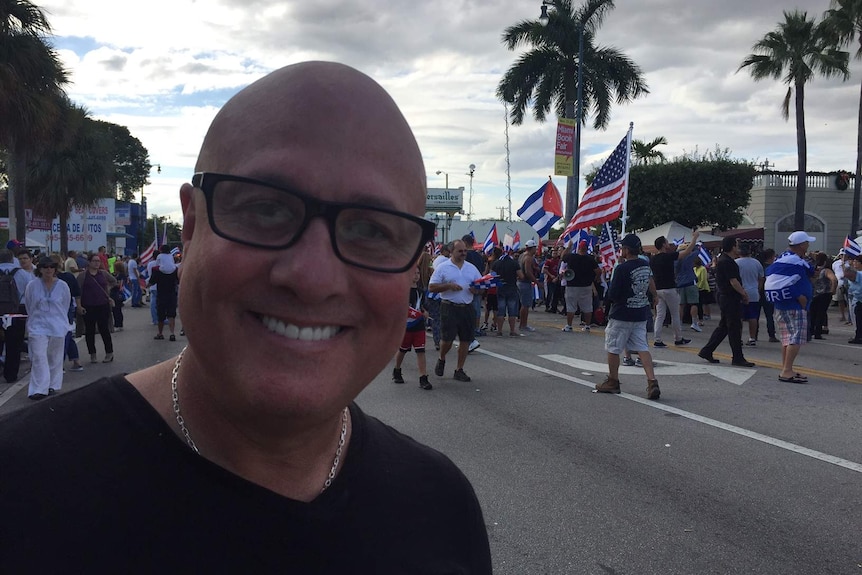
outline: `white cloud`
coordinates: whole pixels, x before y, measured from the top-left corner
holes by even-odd
[[[191,173],[207,124],[228,96],[273,68],[308,59],[333,59],[353,65],[372,75],[392,93],[414,130],[424,154],[431,187],[444,185],[436,170],[448,171],[450,187],[468,186],[467,165],[475,163],[474,212],[478,217],[496,217],[506,201],[506,165],[503,105],[494,97],[497,82],[519,53],[507,51],[500,41],[504,27],[538,16],[540,1],[489,0],[417,2],[410,0],[314,0],[155,0],[140,4],[105,0],[48,0],[40,4],[47,8],[65,64],[72,72],[71,96],[101,119],[124,124],[148,147],[153,163],[161,163],[166,178],[155,178],[147,191],[151,211],[180,215],[176,190]],[[643,68],[652,94],[626,106],[615,106],[607,132],[583,129],[583,173],[606,156],[634,121],[636,138],[647,140],[664,135],[670,144],[663,151],[670,157],[695,149],[730,148],[736,157],[772,162],[780,170],[796,169],[796,124],[782,120],[779,108],[787,87],[776,81],[754,82],[745,70],[736,71],[756,40],[775,27],[788,7],[783,0],[729,0],[720,4],[674,0],[650,0],[637,3],[620,3],[606,18],[596,37],[599,44],[617,46]],[[806,102],[810,170],[853,169],[860,66],[854,62],[851,82],[817,79],[807,87]],[[528,118],[522,126],[509,127],[513,210],[552,173],[554,123],[539,125]],[[828,5],[825,1],[798,0],[799,8],[818,18]]]

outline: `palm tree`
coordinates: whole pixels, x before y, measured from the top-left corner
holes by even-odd
[[[655,163],[665,163],[667,160],[666,156],[660,151],[656,149],[659,145],[667,145],[668,143],[665,137],[661,136],[648,143],[635,139],[632,140],[632,156],[636,165],[649,165]]]
[[[782,104],[782,116],[788,121],[791,95],[795,92],[795,110],[798,158],[798,168],[794,223],[795,230],[804,230],[804,220],[807,162],[807,142],[805,126],[804,105],[805,85],[817,74],[827,78],[841,75],[846,80],[849,76],[848,65],[849,55],[830,44],[825,27],[808,18],[806,11],[784,11],[784,19],[774,31],[768,33],[752,47],[754,53],[749,55],[740,66],[737,71],[747,68],[756,82],[765,78],[781,79],[789,86]]]
[[[859,47],[854,55],[856,59],[862,59],[862,0],[832,0],[831,9],[825,13],[823,24],[828,33],[833,35],[838,47],[849,46],[855,38],[859,40]],[[857,155],[855,173],[854,192],[851,219],[851,227],[849,233],[854,238],[860,227],[860,188],[862,188],[862,88],[860,88],[860,100],[857,131]]]
[[[594,129],[605,129],[609,122],[612,103],[626,103],[649,92],[640,67],[615,47],[596,46],[596,34],[606,14],[615,7],[613,0],[587,0],[577,9],[571,0],[553,0],[547,26],[537,20],[525,20],[505,29],[502,39],[510,51],[522,45],[531,47],[506,71],[497,88],[497,96],[511,106],[510,118],[513,124],[522,124],[527,107],[533,107],[533,117],[542,123],[552,109],[557,116],[573,119],[577,88],[576,81],[579,65],[579,35],[583,31],[582,110],[581,125],[592,113]],[[578,185],[570,177],[567,186],[567,199],[575,197],[570,187]],[[574,211],[572,206],[566,205],[567,217]]]
[[[56,125],[51,144],[29,165],[30,199],[34,212],[51,220],[58,215],[60,226],[60,252],[65,253],[68,248],[67,220],[73,206],[92,206],[101,198],[111,196],[113,191],[112,180],[114,169],[112,160],[113,148],[110,133],[99,123],[89,118],[86,110],[82,107],[71,104],[66,98],[63,103],[63,115]]]
[[[42,10],[27,0],[0,0],[0,119],[0,146],[7,151],[10,188],[10,218],[15,220],[14,235],[24,241],[26,228],[25,215],[25,203],[28,160],[44,141],[59,112],[57,95],[67,81],[67,76],[55,51],[45,43],[45,37],[50,31],[50,26]]]

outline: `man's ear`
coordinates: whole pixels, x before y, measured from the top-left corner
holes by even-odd
[[[180,193],[181,206],[183,213],[182,240],[183,244],[191,242],[194,234],[196,219],[196,200],[199,196],[195,192],[195,188],[190,184],[186,183],[181,186]]]

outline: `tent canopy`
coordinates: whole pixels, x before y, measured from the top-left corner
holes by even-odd
[[[654,242],[658,237],[663,236],[670,241],[680,238],[684,238],[684,243],[690,242],[692,238],[692,230],[675,221],[670,221],[646,231],[635,233],[640,239],[643,246],[644,250],[650,252],[655,251]],[[707,233],[700,233],[699,240],[708,248],[719,246],[723,238]]]

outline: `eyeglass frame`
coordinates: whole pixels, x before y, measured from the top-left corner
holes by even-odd
[[[195,173],[191,180],[192,185],[203,193],[205,198],[209,225],[215,234],[222,238],[239,244],[262,249],[273,250],[287,249],[299,241],[312,219],[319,216],[325,220],[330,236],[330,245],[340,261],[359,268],[384,273],[401,273],[414,267],[425,245],[432,240],[436,227],[435,223],[408,213],[383,207],[347,202],[334,202],[318,199],[285,187],[253,178],[222,173],[204,171]],[[304,218],[292,239],[284,245],[268,245],[240,239],[228,235],[216,225],[213,210],[213,197],[216,184],[223,181],[227,181],[259,185],[290,194],[302,201],[305,211]],[[381,268],[363,264],[347,259],[339,250],[337,245],[335,223],[338,216],[344,209],[360,209],[374,211],[398,216],[418,224],[421,231],[420,241],[414,253],[407,264],[398,269]]]

